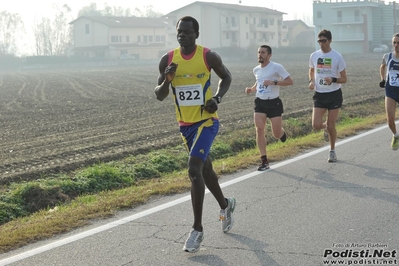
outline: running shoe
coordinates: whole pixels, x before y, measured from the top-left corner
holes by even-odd
[[[236,205],[236,201],[235,198],[234,198],[230,197],[232,198],[227,198],[228,204],[228,205],[225,209],[221,209],[220,211],[220,215],[219,219],[221,222],[222,231],[225,233],[226,233],[232,229],[234,222],[233,216],[232,214],[234,211]]]
[[[393,150],[398,150],[399,146],[399,136],[397,137],[393,136],[391,146]]]
[[[199,251],[200,245],[204,238],[204,233],[202,232],[200,232],[194,229],[191,229],[190,233],[187,239],[183,248],[184,251],[192,253]]]
[[[335,151],[330,151],[329,154],[328,162],[335,162],[337,161],[337,157]]]
[[[284,142],[286,141],[287,137],[285,130],[284,133],[282,137],[280,138],[281,142],[285,143]]]
[[[258,171],[264,171],[270,168],[269,165],[267,158],[266,160],[262,160],[262,161],[258,168]]]
[[[327,142],[329,142],[329,135],[327,130],[325,127],[323,135],[324,136],[324,140]]]

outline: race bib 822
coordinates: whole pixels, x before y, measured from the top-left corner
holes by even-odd
[[[204,103],[203,89],[201,84],[195,84],[193,85],[176,86],[175,90],[176,92],[176,99],[180,106],[188,106],[203,105]]]

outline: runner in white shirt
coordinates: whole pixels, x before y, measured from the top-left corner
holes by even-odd
[[[325,138],[330,144],[330,148],[328,162],[336,162],[337,158],[335,150],[336,134],[336,123],[340,109],[342,105],[343,99],[341,88],[341,84],[346,83],[347,81],[346,70],[346,64],[341,54],[330,47],[332,40],[332,33],[328,30],[324,29],[318,33],[318,42],[321,48],[310,55],[309,64],[309,89],[314,90],[313,101],[313,106],[312,123],[313,129],[318,130],[324,129]],[[323,117],[327,111],[327,118],[325,123]]]
[[[258,61],[260,64],[253,69],[256,80],[255,84],[251,87],[245,87],[245,93],[249,94],[252,92],[256,92],[254,112],[254,122],[256,129],[256,140],[261,156],[261,163],[257,170],[262,171],[269,169],[269,164],[266,153],[266,146],[267,142],[265,129],[267,120],[269,117],[272,127],[272,133],[274,137],[284,142],[286,141],[286,134],[282,126],[283,103],[279,97],[279,90],[280,86],[285,86],[292,85],[293,81],[288,73],[282,65],[270,60],[272,53],[271,47],[267,45],[263,45],[258,48]]]

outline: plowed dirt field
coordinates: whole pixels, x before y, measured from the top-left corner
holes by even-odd
[[[154,90],[157,81],[158,69],[157,63],[141,65],[132,65],[108,67],[72,68],[48,68],[0,72],[0,186],[12,181],[33,179],[45,174],[71,170],[97,162],[120,159],[127,156],[181,142],[175,117],[173,103],[170,96],[162,102],[156,100]],[[252,128],[253,96],[244,95],[244,87],[253,85],[255,81],[251,70],[257,65],[256,59],[252,62],[236,63],[225,62],[233,76],[233,82],[220,107],[221,131],[230,131],[239,128]],[[344,103],[360,102],[370,99],[384,97],[384,91],[378,87],[379,77],[379,67],[382,55],[369,55],[359,57],[344,55],[347,65],[348,83],[343,85]],[[282,88],[280,93],[285,109],[285,117],[298,113],[309,111],[312,106],[312,92],[307,88],[308,80],[308,55],[301,56],[275,56],[271,59],[283,64],[294,80],[294,86]],[[214,90],[217,84],[217,76],[213,75],[212,80]]]

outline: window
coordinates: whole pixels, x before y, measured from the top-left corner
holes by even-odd
[[[231,17],[231,25],[233,26],[237,26],[235,21],[235,17]]]
[[[118,36],[111,36],[111,42],[113,43],[117,43],[118,41]]]
[[[85,34],[90,34],[90,26],[91,25],[87,24],[85,26]]]
[[[337,22],[342,22],[342,11],[337,11]]]
[[[141,41],[141,36],[137,36],[137,42],[140,43]]]
[[[272,19],[274,18],[270,19],[270,25],[273,26],[274,24],[274,19]]]
[[[268,19],[261,19],[260,22],[260,26],[262,26],[266,28],[268,27]]]
[[[160,43],[161,42],[165,42],[165,36],[163,35],[156,35],[155,38],[155,42]]]
[[[129,43],[130,41],[130,36],[126,36],[126,42]]]
[[[249,34],[250,33],[246,32],[246,39],[249,39]]]
[[[143,36],[143,41],[144,43],[148,43],[148,36],[144,35],[146,36]]]
[[[317,18],[322,18],[322,13],[323,12],[319,11],[317,13]]]
[[[249,18],[247,16],[245,19],[245,23],[248,24],[249,22]]]

